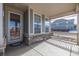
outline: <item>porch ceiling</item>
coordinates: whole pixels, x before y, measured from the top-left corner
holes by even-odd
[[[55,15],[62,14],[62,13],[66,13],[66,12],[75,11],[76,9],[75,3],[22,3],[22,4],[19,4],[17,3],[17,4],[11,4],[15,6],[16,6],[22,9],[25,10],[26,8],[25,8],[26,6],[30,6],[31,8],[34,9],[34,11],[37,11],[38,13],[45,14],[46,16],[51,17],[55,16]],[[19,5],[22,5],[22,6],[19,6]],[[23,6],[23,7],[22,7]]]
[[[65,13],[70,11],[74,11],[75,9],[75,4],[70,4],[72,3],[68,4],[70,3],[48,3],[44,4],[42,3],[40,4],[29,4],[31,8],[32,7],[35,11],[35,9],[41,11],[39,12],[48,16],[48,17],[52,17],[59,14]]]

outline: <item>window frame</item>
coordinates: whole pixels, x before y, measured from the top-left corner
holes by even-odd
[[[45,17],[44,22],[44,31],[45,33],[49,33],[50,31],[50,21],[48,17]],[[45,25],[46,19],[48,19],[49,23],[49,28],[48,32],[46,32]]]
[[[42,15],[36,12],[33,12],[33,30],[33,34],[38,35],[42,34]],[[35,14],[39,16],[40,16],[41,26],[41,32],[39,33],[35,33],[35,29],[34,28],[35,28],[34,24],[35,18]]]

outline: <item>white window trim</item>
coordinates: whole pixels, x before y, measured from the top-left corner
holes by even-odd
[[[34,35],[38,35],[42,34],[42,15],[36,12],[33,12],[33,32]],[[34,33],[35,32],[34,29],[34,14],[36,14],[40,16],[41,18],[41,32],[39,33]]]
[[[28,7],[28,35],[30,35],[30,7]]]
[[[44,31],[45,33],[49,33],[50,31],[50,19],[49,18],[45,16],[44,22],[44,26],[45,24],[46,19],[48,19],[49,23],[49,31],[47,32],[45,32],[45,26],[44,27]]]

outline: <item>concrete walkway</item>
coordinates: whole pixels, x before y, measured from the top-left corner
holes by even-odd
[[[15,47],[11,47],[7,49],[6,56],[71,56],[69,55],[74,56],[79,56],[79,46],[78,46],[71,44],[63,42],[59,40],[56,40],[60,38],[58,37],[56,38],[54,37],[50,39],[45,41],[34,44],[33,44],[29,46],[21,46]],[[62,39],[64,39],[63,37]]]

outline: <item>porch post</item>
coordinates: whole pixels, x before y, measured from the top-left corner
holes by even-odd
[[[79,45],[79,14],[78,12],[77,19],[77,33],[78,31],[77,36],[77,45]]]
[[[4,4],[0,3],[0,49],[1,51],[0,52],[3,52],[3,56],[5,52],[5,46],[4,45],[6,44],[4,44],[3,31],[3,5]]]
[[[4,4],[0,3],[0,45],[3,45],[3,5]]]
[[[77,33],[78,31],[77,36],[77,45],[79,45],[79,4],[76,4],[76,8],[77,20]]]

